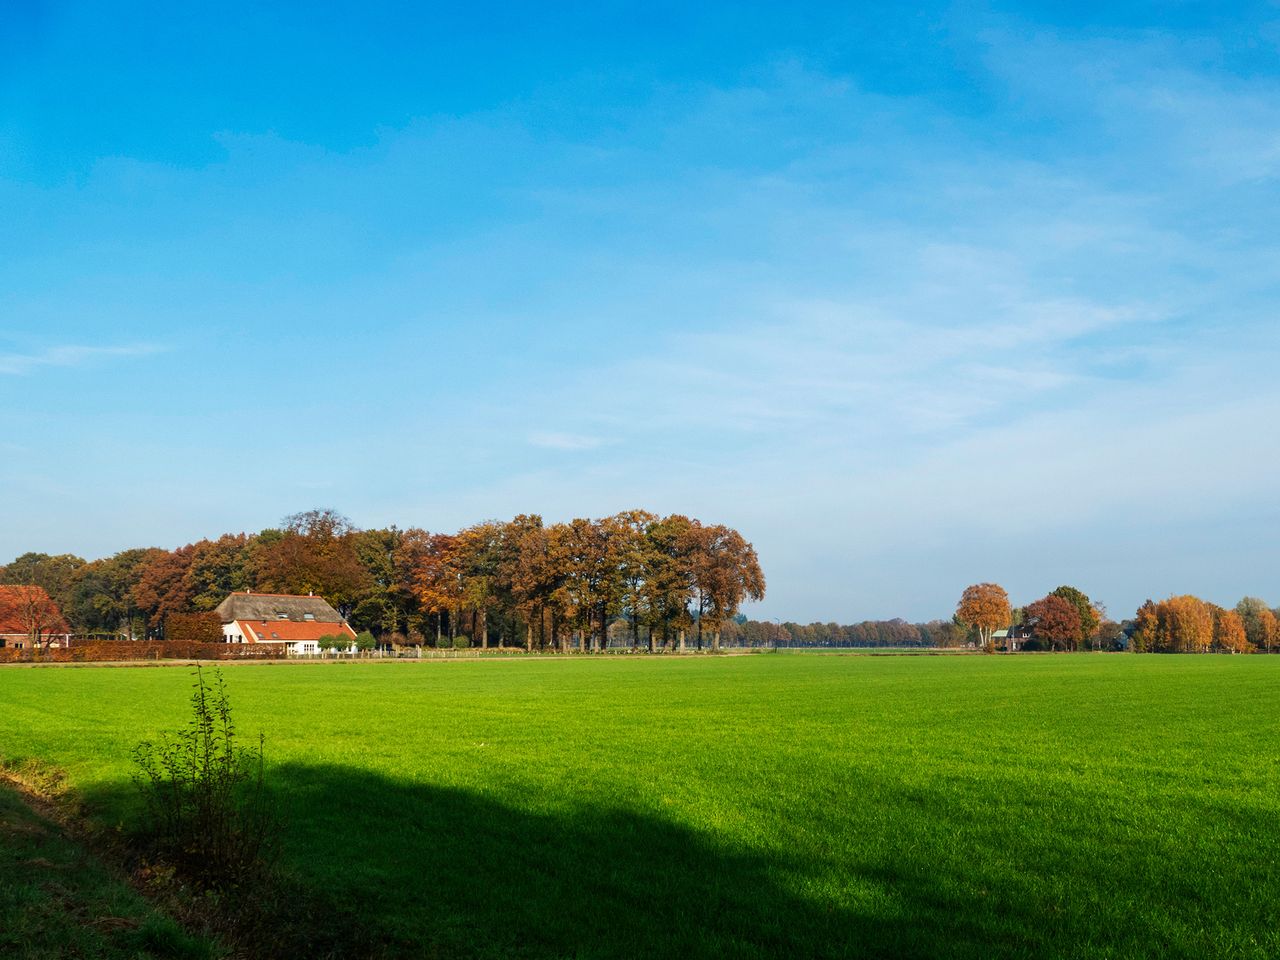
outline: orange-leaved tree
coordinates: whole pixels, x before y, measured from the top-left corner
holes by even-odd
[[[1270,653],[1274,647],[1280,645],[1280,621],[1272,611],[1268,609],[1260,613],[1260,648]]]
[[[1190,595],[1179,595],[1165,600],[1158,606],[1163,626],[1161,638],[1167,646],[1162,647],[1169,652],[1188,653],[1201,653],[1208,652],[1214,640],[1214,614],[1209,604],[1197,597]]]
[[[1246,632],[1243,618],[1234,610],[1217,610],[1215,618],[1215,640],[1217,648],[1232,653],[1249,653],[1251,648]]]
[[[1073,650],[1082,635],[1081,617],[1077,605],[1056,591],[1051,594],[1025,607],[1023,623],[1030,626],[1035,637],[1048,645],[1051,649]]]
[[[1012,620],[1012,612],[1007,592],[996,583],[981,583],[966,587],[957,606],[957,615],[961,622],[977,629],[984,648],[989,654],[994,652],[994,631],[1008,626]]]

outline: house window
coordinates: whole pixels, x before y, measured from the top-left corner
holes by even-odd
[[[315,620],[314,614],[310,613],[304,613],[304,620],[311,621]]]

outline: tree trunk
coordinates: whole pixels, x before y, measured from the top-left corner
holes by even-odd
[[[533,630],[532,623],[527,621],[526,624],[526,638],[525,647],[527,652],[532,652],[533,646]]]
[[[483,606],[477,610],[475,615],[476,631],[479,635],[480,639],[480,645],[482,649],[488,649],[489,644],[488,639],[487,612]]]
[[[678,634],[678,646],[679,652],[683,654],[686,650],[685,637],[685,630],[681,628]]]
[[[718,630],[712,632],[712,652],[718,652],[720,648],[720,631]]]

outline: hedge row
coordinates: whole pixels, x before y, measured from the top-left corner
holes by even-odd
[[[180,659],[223,660],[282,658],[284,650],[274,649],[274,645],[209,643],[181,641],[90,641],[79,643],[74,643],[68,648],[35,650],[30,648],[18,649],[11,647],[0,648],[0,662],[63,662]]]

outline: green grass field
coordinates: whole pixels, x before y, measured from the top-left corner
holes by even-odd
[[[616,658],[317,665],[239,665],[225,669],[242,733],[266,732],[271,775],[288,815],[286,865],[307,886],[350,904],[392,955],[506,957],[1276,957],[1280,947],[1280,658],[1203,656],[825,657],[763,655],[721,658]],[[53,763],[106,824],[134,816],[129,751],[136,742],[185,721],[190,678],[187,668],[0,669],[0,756]]]

